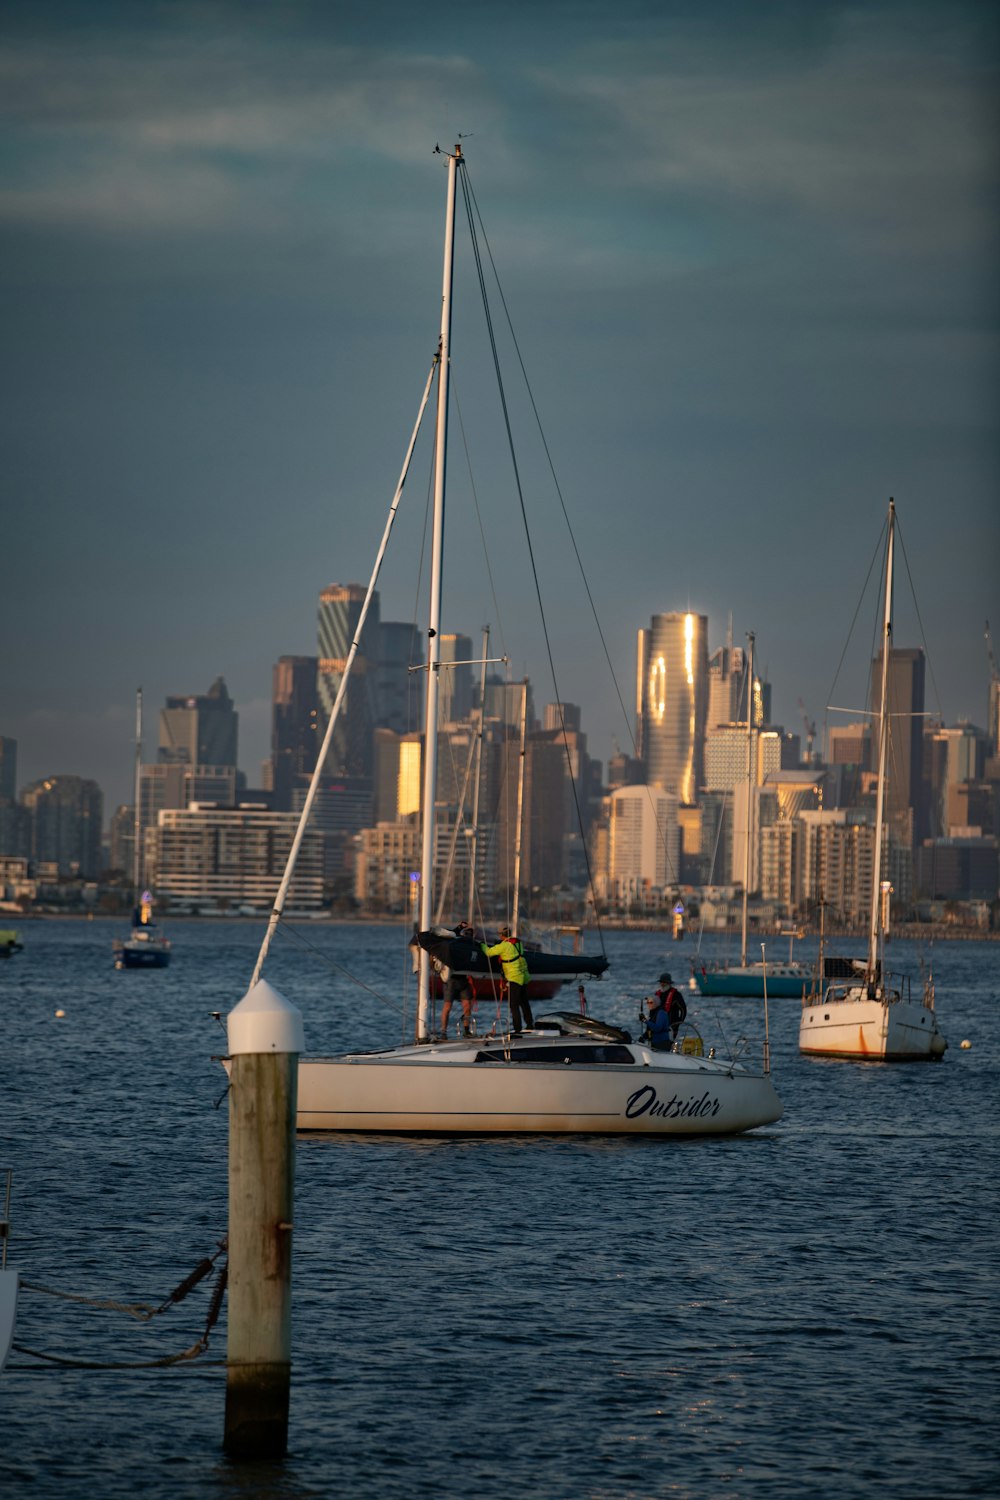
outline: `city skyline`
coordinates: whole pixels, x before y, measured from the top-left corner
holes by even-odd
[[[316,598],[333,580],[366,581],[436,338],[444,177],[432,150],[467,134],[466,157],[630,721],[637,629],[662,612],[707,615],[710,651],[753,630],[778,724],[802,733],[799,702],[819,725],[890,494],[897,500],[903,543],[927,639],[901,597],[896,644],[928,649],[927,711],[984,724],[989,674],[983,622],[1000,618],[996,331],[997,147],[992,120],[998,20],[979,5],[880,1],[864,8],[625,3],[609,12],[558,3],[533,12],[530,49],[515,7],[486,4],[452,25],[381,0],[350,16],[303,3],[245,9],[222,0],[151,12],[101,0],[89,7],[14,3],[5,12],[7,154],[0,180],[4,313],[6,583],[1,595],[0,733],[19,741],[18,785],[59,772],[97,779],[111,808],[130,797],[134,689],[156,705],[224,677],[240,714],[240,762],[252,785],[270,742],[270,673],[278,656],[316,652]],[[490,399],[463,362],[475,316],[457,306],[446,630],[478,639],[484,622],[542,705],[552,699],[526,550],[495,505],[497,448],[479,449],[475,479],[485,514],[468,507],[461,439]],[[592,755],[604,761],[629,739],[566,538],[548,517],[534,535],[562,699],[582,705]],[[385,619],[413,619],[427,466],[407,486],[398,547],[379,586]],[[866,660],[851,703],[866,704]]]
[[[109,823],[119,805],[129,805],[133,799],[135,743],[134,742],[134,701],[132,705],[132,737],[129,742],[129,761],[124,771],[113,773],[123,777],[123,794],[118,798],[99,776],[70,765],[51,767],[35,776],[23,773],[22,746],[14,736],[3,736],[16,745],[16,796],[29,785],[52,776],[78,777],[95,781],[103,794],[105,826]],[[168,694],[160,706],[145,698],[147,711],[143,731],[143,765],[153,767],[163,758],[163,725],[184,701],[206,702],[208,693],[226,696],[225,674],[221,674],[209,688],[184,694]],[[272,757],[271,722],[276,703],[273,698],[268,701],[267,741],[258,760],[250,762],[244,750],[240,704],[232,702],[237,719],[236,738],[238,767],[245,777],[248,789],[261,788],[261,764]],[[601,756],[591,744],[587,704],[567,706],[573,709],[579,708],[579,728],[587,738],[590,757],[601,762],[606,783],[610,752]],[[773,717],[762,722],[761,727],[778,728],[799,739],[803,759],[807,751],[806,725],[801,721],[787,723]],[[546,724],[550,716],[548,700],[540,700],[534,678],[529,671],[526,676],[532,688],[536,730]],[[831,745],[823,743],[822,726],[818,726],[814,750],[824,764],[832,764],[836,758],[831,752]],[[827,728],[842,736],[858,728],[841,713],[838,719],[828,721]],[[942,721],[941,729],[956,728],[958,722],[972,723],[985,734],[989,731],[984,713],[978,719],[970,716],[959,721]],[[763,669],[755,665],[754,676],[771,700],[773,684],[760,676]],[[715,722],[707,713],[701,734],[723,727],[724,721]],[[283,663],[310,659],[304,656],[300,658],[285,657],[272,663],[272,674],[276,673]],[[929,733],[938,726],[933,714],[925,720],[920,734]],[[912,648],[897,645],[896,649],[904,661],[915,654]],[[327,774],[333,774],[334,750],[331,746]],[[874,676],[880,657],[872,657],[869,667]],[[699,794],[707,788],[704,774],[698,782]],[[632,698],[636,698],[637,684],[633,679],[630,690]],[[632,755],[632,746],[618,745],[625,754]],[[866,709],[857,708],[857,719],[864,719]],[[743,707],[738,709],[736,722],[742,722]],[[639,636],[649,633],[647,627],[640,627]],[[737,676],[745,669],[738,666]]]

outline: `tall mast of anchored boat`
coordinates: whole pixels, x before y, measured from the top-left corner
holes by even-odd
[[[882,835],[885,801],[889,730],[888,695],[889,667],[892,642],[892,625],[895,515],[894,500],[890,498],[886,556],[884,614],[882,638],[882,665],[880,698],[878,774],[873,869],[873,882],[866,977],[869,983],[874,982],[876,972],[881,903]]]
[[[749,647],[747,684],[747,778],[746,787],[747,801],[745,819],[745,848],[741,932],[741,967],[747,967],[748,897],[751,868],[751,846],[754,758],[753,754],[754,740],[753,730],[754,708],[754,653],[755,635],[751,631],[748,635]]]
[[[511,916],[511,930],[516,939],[519,927],[519,896],[522,861],[524,806],[524,785],[526,760],[527,678],[522,687],[519,731],[519,747],[513,885],[513,896]]]
[[[448,178],[444,249],[443,282],[438,367],[438,390],[434,472],[434,499],[427,654],[427,671],[422,807],[423,812],[419,930],[427,931],[432,925],[440,670],[440,646],[450,347],[457,173],[462,157],[460,144],[448,158]],[[429,1035],[430,961],[428,953],[421,949],[418,985],[417,1035],[419,1040]]]
[[[141,786],[142,728],[142,690],[140,686],[136,695],[136,716],[134,784],[133,851],[133,875],[134,903],[137,908],[140,904],[141,866],[141,807],[140,802]]]
[[[476,917],[476,881],[478,865],[478,849],[479,821],[485,724],[485,702],[487,665],[490,629],[486,624],[483,628],[482,653],[479,698],[479,718],[477,738],[471,833],[469,847],[468,924],[474,928]]]

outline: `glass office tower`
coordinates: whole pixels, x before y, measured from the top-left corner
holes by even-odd
[[[640,757],[645,764],[648,782],[675,794],[681,804],[694,804],[703,781],[703,763],[708,697],[708,617],[689,613],[667,613],[653,616],[649,627],[638,631],[637,674],[637,740]]]

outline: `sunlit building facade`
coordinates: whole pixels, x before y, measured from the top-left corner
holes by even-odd
[[[682,804],[695,804],[703,779],[704,744],[708,699],[708,618],[690,613],[667,613],[653,616],[649,627],[638,631],[637,654],[637,739],[639,755],[646,767],[647,782],[674,794]]]
[[[186,808],[160,811],[156,828],[151,830],[147,843],[150,876],[160,896],[177,905],[232,908],[247,907],[266,911],[273,906],[299,820],[295,815],[252,807],[224,808],[196,805]],[[289,893],[289,905],[296,909],[319,909],[323,900],[323,839],[320,830],[306,828]]]
[[[608,798],[607,870],[599,871],[602,894],[620,902],[643,899],[643,894],[677,884],[680,877],[680,838],[677,797],[654,787],[633,786],[616,789]]]

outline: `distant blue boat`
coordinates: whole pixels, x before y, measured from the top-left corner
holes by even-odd
[[[694,984],[702,995],[753,998],[763,998],[765,991],[765,965],[760,961],[743,964],[711,964],[696,960],[692,965],[692,978]],[[811,990],[813,982],[813,971],[810,965],[796,961],[766,965],[766,991],[769,998],[801,998]]]

